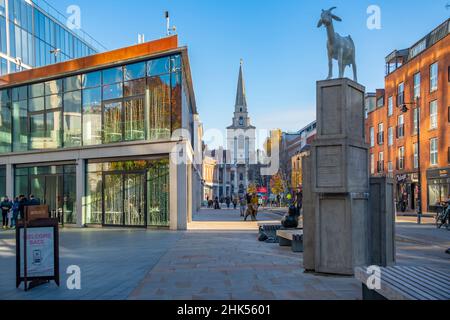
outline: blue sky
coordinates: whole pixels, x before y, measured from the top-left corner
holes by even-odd
[[[337,6],[334,13],[344,20],[335,24],[336,31],[343,35],[351,34],[356,45],[359,80],[370,91],[384,87],[384,57],[395,49],[402,49],[410,46],[450,16],[446,6],[450,0],[285,0],[76,0],[47,0],[63,13],[69,5],[77,4],[81,9],[82,27],[109,49],[126,46],[137,43],[137,33],[144,33],[147,40],[160,38],[165,32],[164,10],[170,10],[173,25],[177,26],[180,44],[188,45],[197,104],[205,129],[217,128],[223,129],[230,124],[234,106],[240,58],[244,59],[244,71],[249,109],[253,124],[262,129],[280,128],[287,131],[296,131],[315,119],[315,81],[327,77],[326,31],[316,27],[322,10]],[[381,30],[369,30],[366,26],[368,5],[378,5],[381,9]],[[351,76],[350,68],[345,75]]]

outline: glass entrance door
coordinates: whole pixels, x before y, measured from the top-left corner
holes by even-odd
[[[103,223],[106,225],[121,226],[124,224],[123,213],[124,213],[123,206],[123,178],[122,174],[106,174],[104,178],[104,207],[103,211],[104,215],[104,219]]]
[[[49,206],[49,210],[52,217],[61,217],[63,211],[62,182],[63,178],[62,175],[50,175],[45,177],[45,188],[44,203]]]
[[[146,196],[145,187],[145,174],[124,174],[124,203],[125,221],[125,225],[130,226],[146,226],[145,203]]]
[[[109,226],[119,226],[142,227],[146,227],[146,177],[145,173],[137,172],[139,173],[105,173],[104,178],[104,195],[103,224]]]

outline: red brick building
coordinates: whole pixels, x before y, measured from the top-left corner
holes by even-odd
[[[406,210],[416,210],[418,205],[418,174],[420,166],[422,193],[422,212],[436,211],[436,204],[450,198],[450,103],[448,95],[450,83],[450,20],[447,20],[411,47],[407,49],[392,52],[386,59],[385,89],[372,94],[372,103],[367,106],[366,135],[370,147],[371,175],[387,175],[393,177],[397,183],[396,192],[396,200],[400,203],[402,199],[406,202]],[[420,143],[418,146],[418,129],[420,125]]]

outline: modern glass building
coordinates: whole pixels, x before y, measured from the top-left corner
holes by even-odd
[[[60,13],[44,0],[0,0],[0,75],[3,75],[50,64],[90,55],[105,49],[101,45],[81,29],[70,30],[67,26],[67,19]],[[58,49],[58,54],[51,53]]]
[[[185,229],[196,204],[192,197],[192,188],[201,184],[201,170],[195,164],[196,150],[201,150],[201,125],[198,119],[191,79],[187,49],[178,47],[177,36],[159,40],[1,77],[0,96],[0,186],[7,186],[2,192],[10,197],[33,194],[48,206],[51,216],[60,216],[66,224],[85,226],[167,227],[174,229]]]

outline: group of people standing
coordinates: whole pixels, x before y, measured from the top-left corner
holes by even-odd
[[[22,219],[25,214],[25,207],[30,206],[36,205],[40,205],[40,201],[33,196],[35,195],[30,195],[28,200],[24,195],[20,195],[12,201],[6,196],[3,199],[0,204],[0,208],[2,213],[2,228],[5,229],[15,228],[18,220]]]

